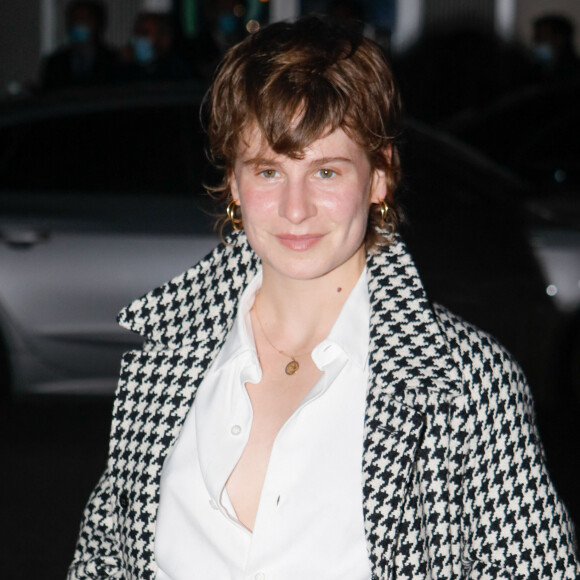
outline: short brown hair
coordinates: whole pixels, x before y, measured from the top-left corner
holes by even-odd
[[[223,182],[212,190],[223,203],[229,200],[231,174],[244,130],[256,124],[274,152],[299,159],[305,148],[320,137],[340,128],[366,151],[372,168],[384,170],[387,176],[387,202],[389,206],[385,227],[381,230],[376,229],[381,222],[380,212],[375,205],[371,208],[365,241],[368,250],[373,250],[388,243],[399,222],[400,212],[393,195],[400,179],[400,164],[396,145],[400,112],[400,100],[390,68],[380,47],[354,29],[311,16],[292,23],[284,22],[274,23],[255,33],[228,51],[217,69],[207,100],[209,146],[211,159],[225,170]]]

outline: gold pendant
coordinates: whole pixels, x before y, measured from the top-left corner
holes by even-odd
[[[288,375],[294,375],[299,369],[299,364],[296,360],[292,359],[286,366],[285,369],[285,373]]]

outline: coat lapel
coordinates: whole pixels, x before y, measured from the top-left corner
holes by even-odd
[[[460,393],[451,371],[455,367],[412,260],[401,241],[388,247],[383,253],[369,257],[367,262],[371,307],[369,360],[370,370],[370,385],[367,401],[363,463],[363,488],[365,524],[373,572],[376,578],[390,578],[394,563],[405,499],[410,492],[412,475],[422,451],[422,443],[426,433],[433,431],[433,425],[428,424],[429,401],[452,397]],[[448,448],[447,431],[438,429],[438,445]],[[446,462],[445,455],[439,461]]]
[[[120,313],[118,319],[120,325],[143,336],[151,343],[156,343],[173,350],[187,347],[197,349],[202,363],[214,358],[233,325],[239,299],[248,282],[257,273],[258,259],[249,246],[246,236],[239,232],[233,234],[222,244],[194,267],[131,304]]]

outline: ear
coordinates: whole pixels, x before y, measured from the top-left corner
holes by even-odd
[[[235,200],[238,204],[239,206],[239,190],[237,180],[234,172],[233,169],[230,172],[230,180],[229,178],[230,185],[230,189],[233,200]]]
[[[387,182],[386,171],[379,169],[374,169],[372,177],[370,195],[370,203],[374,204],[378,203],[386,198],[387,194]]]
[[[381,169],[375,169],[372,176],[370,202],[375,204],[378,203],[386,198],[388,191],[386,170]],[[392,147],[388,146],[384,151],[384,155],[389,165],[390,165],[392,152]]]

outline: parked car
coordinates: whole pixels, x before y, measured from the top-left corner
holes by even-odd
[[[489,157],[531,182],[530,196],[551,195],[574,188],[577,192],[580,188],[580,140],[577,133],[580,128],[580,82],[571,82],[551,85],[532,85],[507,94],[481,109],[472,109],[459,114],[445,123],[443,128],[463,141],[482,151]]]
[[[116,326],[116,314],[126,303],[188,268],[215,246],[217,240],[203,195],[204,153],[197,114],[204,87],[188,86],[126,88],[114,91],[59,95],[16,103],[0,110],[0,331],[11,388],[16,393],[111,393],[115,385],[120,353],[138,344],[138,338]]]
[[[403,179],[400,195],[408,216],[402,231],[418,266],[429,296],[498,338],[512,353],[524,368],[539,402],[548,403],[556,397],[560,386],[561,348],[568,317],[546,291],[549,284],[538,258],[543,257],[531,243],[535,215],[530,214],[522,203],[527,194],[526,185],[511,173],[447,135],[415,123],[408,126],[402,143]]]
[[[204,87],[183,84],[178,86],[132,87],[36,98],[0,107],[0,328],[5,382],[16,395],[31,393],[103,394],[113,392],[121,353],[138,343],[138,338],[116,326],[116,313],[126,303],[183,271],[207,253],[219,240],[212,229],[214,207],[200,184],[214,178],[205,161],[198,111]],[[525,188],[518,180],[449,136],[408,121],[401,140],[405,177],[399,194],[408,217],[402,232],[414,255],[430,296],[501,339],[523,364],[540,399],[550,392],[563,316],[545,289],[547,284],[526,232],[526,214],[519,211]]]
[[[567,314],[566,343],[558,346],[566,353],[561,365],[565,382],[580,396],[580,290],[580,83],[573,81],[550,85],[530,86],[504,96],[482,110],[472,110],[446,123],[446,129],[518,175],[525,183],[525,204],[529,213],[528,235],[547,282],[546,291],[553,299],[559,310]]]

